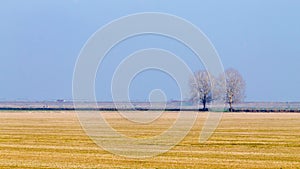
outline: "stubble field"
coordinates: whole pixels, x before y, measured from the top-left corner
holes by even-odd
[[[213,135],[206,143],[202,144],[198,143],[199,135],[207,113],[200,113],[194,126],[185,139],[168,152],[155,157],[143,159],[131,159],[114,155],[98,147],[83,131],[78,120],[75,112],[48,111],[42,112],[16,111],[2,111],[0,114],[0,168],[83,168],[199,168],[300,168],[300,113],[224,113],[224,114],[219,126]],[[123,119],[116,113],[106,111],[105,116],[108,122],[117,130],[130,137],[138,137],[153,136],[162,132],[168,128],[173,123],[176,118],[176,113],[167,112],[158,120],[149,125],[138,126]]]

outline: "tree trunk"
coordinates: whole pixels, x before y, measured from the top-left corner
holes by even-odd
[[[204,97],[202,101],[203,107],[203,111],[208,111],[208,109],[206,107],[207,100],[207,96],[205,94]]]
[[[203,110],[206,110],[206,100],[203,100]]]
[[[232,103],[230,100],[229,105],[229,111],[232,112],[233,112]]]

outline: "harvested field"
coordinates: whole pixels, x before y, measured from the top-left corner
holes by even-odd
[[[198,143],[199,135],[205,118],[208,113],[200,113],[197,121],[193,128],[184,140],[168,152],[152,158],[140,159],[131,159],[114,155],[100,148],[85,134],[80,125],[75,112],[49,111],[42,112],[32,111],[2,111],[0,114],[0,168],[94,168],[300,168],[300,113],[224,113],[222,120],[219,126],[211,138],[204,144]],[[107,112],[105,116],[108,122],[116,129],[126,135],[133,137],[138,137],[153,136],[160,133],[169,127],[175,119],[177,115],[173,112],[167,112],[158,120],[148,125],[140,126],[132,125],[116,113],[112,112]]]

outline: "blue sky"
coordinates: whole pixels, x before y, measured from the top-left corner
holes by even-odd
[[[82,47],[91,35],[102,26],[117,18],[127,15],[140,12],[163,12],[179,16],[191,22],[202,30],[213,43],[219,54],[225,68],[233,67],[241,72],[247,84],[246,95],[246,101],[300,101],[300,93],[299,89],[300,79],[299,73],[300,53],[300,1],[294,0],[235,0],[219,1],[215,0],[207,1],[182,1],[176,0],[154,1],[141,0],[123,1],[109,0],[105,1],[61,0],[46,0],[42,1],[34,0],[8,0],[0,2],[0,18],[1,22],[0,33],[0,100],[43,100],[72,99],[72,76],[77,57]],[[108,55],[107,64],[100,69],[96,81],[97,86],[96,90],[98,100],[111,100],[109,83],[114,67],[121,59],[135,50],[150,47],[158,47],[172,51],[182,57],[193,70],[203,69],[190,58],[191,52],[172,40],[154,36],[134,38],[118,46]],[[177,88],[170,77],[155,71],[149,71],[135,78],[130,89],[132,100],[146,100],[152,88],[162,88],[166,93],[169,99],[178,99]]]

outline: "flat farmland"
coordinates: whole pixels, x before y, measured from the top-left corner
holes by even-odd
[[[105,151],[96,145],[85,133],[82,129],[78,120],[75,112],[69,111],[47,111],[43,112],[33,111],[0,111],[0,168],[76,168],[80,169],[87,168],[300,168],[300,113],[224,113],[224,114],[219,126],[212,136],[206,143],[202,144],[198,142],[201,129],[208,113],[199,113],[198,118],[194,126],[187,136],[177,145],[166,153],[151,158],[139,159],[134,159],[117,156]],[[157,120],[148,125],[144,125],[140,126],[124,119],[115,112],[105,112],[105,117],[112,127],[130,137],[150,137],[158,134],[162,132],[172,125],[177,116],[176,112],[168,112],[163,115]]]

